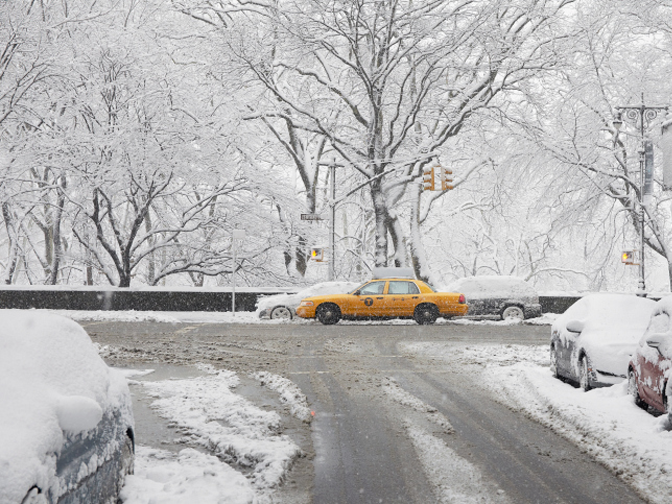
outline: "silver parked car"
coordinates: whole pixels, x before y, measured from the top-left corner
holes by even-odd
[[[296,309],[300,304],[302,299],[310,296],[325,295],[348,293],[357,288],[361,284],[354,282],[338,281],[320,283],[305,288],[295,293],[278,294],[262,297],[259,300],[257,304],[257,313],[260,318],[264,318],[286,320],[290,320],[296,318]]]
[[[468,317],[482,317],[506,319],[517,319],[522,320],[541,316],[541,307],[537,291],[529,284],[520,278],[511,276],[477,276],[462,278],[450,284],[447,290],[454,292],[460,292],[464,294],[469,308]]]
[[[626,377],[629,362],[649,321],[655,302],[649,299],[633,295],[608,293],[593,293],[579,299],[554,321],[551,328],[550,365],[553,376],[577,383],[586,391],[594,387],[612,385],[623,381]]]
[[[0,427],[0,504],[72,504],[93,503],[116,504],[125,476],[133,471],[134,457],[134,424],[130,392],[123,375],[109,368],[99,356],[96,348],[83,328],[68,318],[42,312],[0,309]]]

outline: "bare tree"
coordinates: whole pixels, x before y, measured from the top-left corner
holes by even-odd
[[[283,122],[291,128],[325,136],[342,164],[354,170],[370,183],[370,195],[375,217],[375,264],[384,265],[390,260],[399,265],[408,263],[404,230],[396,209],[409,187],[417,188],[422,168],[436,160],[447,141],[457,135],[475,112],[491,104],[494,97],[538,72],[553,67],[555,62],[554,43],[559,33],[549,30],[555,19],[572,0],[517,2],[502,0],[495,2],[445,2],[372,1],[346,2],[325,0],[314,2],[287,2],[266,7],[265,16],[254,18],[260,24],[263,40],[250,41],[248,31],[244,40],[231,36],[229,47],[248,68],[251,76],[267,90],[266,100],[257,105],[257,115],[261,120]],[[421,263],[420,244],[415,243],[413,263]],[[388,253],[388,238],[393,245],[394,255]],[[273,45],[264,44],[272,33]]]

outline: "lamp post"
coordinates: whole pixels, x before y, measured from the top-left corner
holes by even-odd
[[[638,213],[640,229],[640,249],[638,295],[642,296],[646,296],[644,249],[645,243],[645,214],[644,201],[646,142],[645,137],[645,132],[653,120],[663,111],[668,110],[668,107],[649,107],[644,105],[644,96],[642,92],[642,100],[641,105],[635,106],[620,106],[616,107],[617,115],[613,121],[613,125],[618,135],[618,133],[623,124],[623,118],[632,124],[638,127],[640,136],[639,157],[639,202]]]

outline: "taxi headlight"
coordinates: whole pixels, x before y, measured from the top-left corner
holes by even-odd
[[[309,306],[314,306],[314,302],[310,301],[302,301],[300,305],[300,306],[311,307]]]

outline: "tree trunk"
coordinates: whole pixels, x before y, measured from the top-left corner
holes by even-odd
[[[388,255],[387,224],[388,215],[386,205],[385,198],[380,186],[380,181],[376,180],[371,186],[371,194],[373,203],[375,220],[375,239],[374,258],[375,266],[387,266]]]
[[[2,212],[9,240],[9,248],[6,268],[3,282],[8,285],[13,283],[14,276],[18,265],[18,238],[14,224],[14,220],[8,203],[4,202],[2,205]]]
[[[57,285],[63,246],[62,244],[61,226],[63,211],[65,203],[65,190],[67,186],[67,181],[63,173],[57,180],[57,203],[52,224],[53,248],[52,258],[50,268],[50,275],[48,281],[49,285]]]

